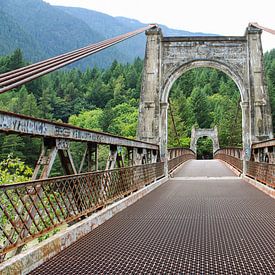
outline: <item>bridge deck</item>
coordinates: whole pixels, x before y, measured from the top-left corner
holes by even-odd
[[[275,274],[275,255],[274,251],[275,237],[275,205],[274,200],[238,178],[228,169],[219,162],[213,161],[189,161],[171,180],[155,190],[133,205],[124,210],[65,250],[36,269],[31,274],[71,274],[114,273],[161,273],[214,274]]]

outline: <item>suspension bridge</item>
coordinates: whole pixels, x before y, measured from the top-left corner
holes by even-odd
[[[76,274],[109,273],[136,273],[251,274],[274,274],[275,212],[275,149],[268,93],[264,81],[264,72],[262,60],[261,31],[275,32],[254,23],[249,23],[244,36],[178,37],[164,37],[160,28],[155,24],[34,64],[0,75],[0,93],[4,93],[35,79],[146,31],[147,40],[139,112],[138,139],[127,138],[9,112],[0,111],[0,133],[23,135],[41,139],[42,147],[31,181],[0,186],[0,197],[1,231],[0,238],[0,274]],[[167,119],[169,90],[178,77],[188,70],[200,67],[211,67],[221,70],[231,77],[237,85],[241,95],[243,148],[220,148],[217,139],[217,129],[193,129],[190,148],[167,148]],[[209,136],[215,144],[214,160],[196,160],[196,142],[200,136]],[[81,163],[77,166],[70,151],[70,142],[83,143],[86,147]],[[98,170],[98,157],[101,146],[108,146],[109,152],[105,170]],[[58,156],[65,175],[58,177],[50,177],[54,162]],[[38,238],[57,230],[61,230],[42,242],[37,244]]]

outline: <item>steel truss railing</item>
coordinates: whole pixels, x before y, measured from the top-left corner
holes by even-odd
[[[89,215],[99,209],[147,185],[164,176],[164,162],[158,162],[156,163],[146,164],[109,170],[85,173],[74,175],[35,180],[27,182],[3,185],[0,185],[0,255],[4,256],[8,252],[20,247],[36,238],[45,234],[62,225],[70,223],[78,220]],[[168,150],[175,158],[168,160],[168,168],[170,172],[181,164],[190,159],[194,159],[195,155],[193,150],[178,148]]]
[[[246,176],[247,176],[265,184],[266,185],[272,188],[275,188],[275,164],[271,164],[262,162],[250,161],[246,161],[247,167]],[[220,159],[226,162],[241,172],[243,171],[243,160],[241,159],[242,153],[242,149],[238,148],[225,148],[227,149],[222,149],[218,150],[215,154],[215,159]]]
[[[275,164],[262,163],[250,161],[248,163],[247,176],[248,176],[257,180],[273,188],[275,188]]]
[[[192,150],[188,149],[181,149],[183,148],[176,149],[176,148],[172,150],[175,151],[180,150],[181,153],[182,154],[178,156],[173,158],[168,161],[168,171],[170,172],[176,168],[180,165],[188,160],[197,158],[196,157],[195,154]]]
[[[220,159],[226,162],[232,166],[240,172],[244,171],[243,170],[243,163],[241,159],[237,157],[229,155],[225,153],[220,152],[215,155],[215,159]]]
[[[155,163],[110,170],[47,179],[0,186],[0,224],[1,228],[0,243],[1,247],[0,252],[2,255],[38,237],[43,235],[57,227],[70,222],[75,221],[116,200],[123,197],[164,176],[164,163]]]

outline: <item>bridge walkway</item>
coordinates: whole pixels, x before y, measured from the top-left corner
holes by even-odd
[[[275,239],[275,204],[273,199],[237,177],[225,166],[217,160],[192,160],[182,166],[181,170],[170,180],[134,204],[118,214],[66,249],[33,271],[32,274],[72,274],[149,273],[224,274],[275,274],[275,253],[274,249]]]

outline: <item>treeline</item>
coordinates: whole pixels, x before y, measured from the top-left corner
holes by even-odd
[[[83,127],[116,134],[129,137],[135,137],[137,124],[140,86],[141,80],[141,74],[143,67],[143,61],[137,57],[133,64],[122,65],[115,61],[108,69],[90,68],[84,71],[77,69],[58,71],[38,79],[21,87],[0,95],[0,109],[41,118],[57,121],[68,122]],[[0,142],[0,160],[6,159],[10,152],[14,152],[14,156],[18,157],[33,167],[39,153],[40,147],[40,140],[12,135],[1,135]],[[0,74],[26,65],[20,50],[16,50],[11,56],[0,57]]]
[[[84,71],[77,69],[68,69],[52,73],[7,93],[0,95],[0,109],[47,119],[72,123],[81,127],[112,133],[129,137],[135,137],[137,125],[139,100],[143,65],[143,61],[138,58],[131,64],[122,65],[115,60],[108,69],[89,68]],[[180,137],[179,145],[171,122],[171,118],[169,114],[169,146],[189,146],[190,135],[192,126],[207,128],[217,125],[219,132],[220,146],[241,145],[241,121],[240,94],[234,82],[222,72],[213,69],[203,68],[189,71],[176,81],[172,88],[170,95],[170,101],[177,130]],[[37,159],[41,145],[39,140],[13,135],[0,135],[0,161],[7,158],[11,151],[15,156],[20,158],[32,167]],[[275,122],[275,50],[265,54],[266,75],[270,94],[273,116]],[[15,69],[26,65],[21,50],[16,50],[12,55],[0,57],[0,73]]]

